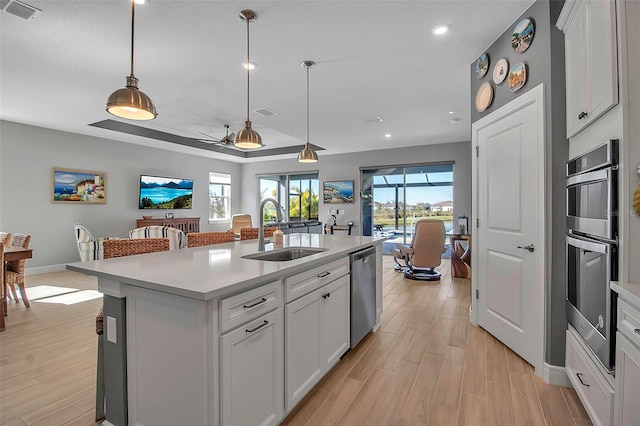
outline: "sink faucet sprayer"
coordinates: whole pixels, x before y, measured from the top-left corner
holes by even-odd
[[[272,202],[276,209],[276,221],[279,222],[282,220],[279,203],[275,199],[271,198],[267,198],[262,201],[259,210],[259,214],[260,218],[259,223],[259,227],[258,242],[259,246],[258,251],[265,251],[264,234],[264,216],[263,211],[264,207],[267,202]]]

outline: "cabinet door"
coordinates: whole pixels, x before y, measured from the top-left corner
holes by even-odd
[[[595,120],[606,112],[618,102],[617,61],[617,56],[615,4],[614,0],[590,0],[587,4],[588,33],[587,37],[589,45],[588,51],[589,81],[589,101],[587,124]]]
[[[349,276],[347,275],[324,287],[322,292],[323,312],[324,322],[323,363],[326,370],[327,370],[337,363],[342,355],[348,350],[350,342],[350,283]]]
[[[616,394],[615,399],[614,422],[617,425],[628,425],[637,424],[640,420],[640,404],[638,404],[638,400],[640,393],[640,349],[629,341],[626,337],[617,332],[616,367]]]
[[[581,4],[573,19],[569,25],[565,33],[565,55],[566,79],[567,137],[569,138],[578,132],[585,125],[588,108],[588,100],[587,96],[588,78],[587,53],[588,46],[586,37],[588,32],[587,27],[588,23],[586,19],[585,5]]]
[[[281,420],[283,413],[283,384],[284,371],[283,336],[284,331],[282,313],[282,308],[274,311],[229,332],[221,336],[221,423],[225,425],[275,425]]]
[[[287,411],[291,410],[306,394],[322,376],[323,370],[322,348],[321,348],[323,328],[322,311],[324,300],[321,295],[323,289],[319,289],[300,298],[286,305],[285,310],[287,328],[286,335],[286,387],[285,385]]]

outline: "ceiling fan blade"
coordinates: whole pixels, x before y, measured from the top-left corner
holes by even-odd
[[[207,138],[198,138],[196,139],[205,143],[220,143],[220,140],[210,135],[203,132],[197,132],[203,135],[207,136]]]

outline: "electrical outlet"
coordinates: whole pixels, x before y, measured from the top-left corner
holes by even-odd
[[[117,344],[117,341],[116,318],[108,316],[105,318],[107,319],[106,328],[107,337],[107,341]]]

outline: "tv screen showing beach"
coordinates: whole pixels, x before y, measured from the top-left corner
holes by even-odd
[[[193,180],[187,179],[172,178],[140,175],[139,209],[192,209]]]

